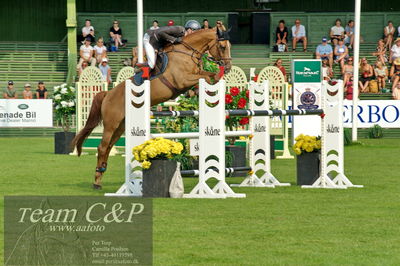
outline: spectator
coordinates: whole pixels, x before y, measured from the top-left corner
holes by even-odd
[[[382,63],[383,62],[377,61],[375,70],[374,71],[376,79],[377,77],[378,87],[379,91],[386,87],[386,80],[388,76],[388,71],[387,67]]]
[[[175,22],[174,24],[174,20],[170,20],[167,22],[167,26],[174,26]]]
[[[87,67],[88,67],[88,64],[85,60],[78,69],[79,77],[81,75],[83,70]]]
[[[5,90],[4,88],[3,95],[4,99],[17,99],[18,97],[18,95],[15,89],[14,90],[14,85],[13,81],[9,81],[8,84],[7,88]]]
[[[398,37],[400,37],[400,25],[397,30],[398,30]]]
[[[328,63],[328,59],[327,61],[326,59],[322,61],[322,69],[323,79],[327,81],[330,81],[333,76],[333,71],[331,67],[329,67]]]
[[[354,22],[353,20],[349,20],[347,26],[345,28],[345,40],[344,38],[345,44],[348,44],[348,48],[351,50],[354,42]]]
[[[344,87],[345,99],[350,100],[354,99],[353,98],[353,76],[351,76],[349,80],[345,83],[344,82],[345,86]]]
[[[115,47],[115,51],[118,51],[118,47],[121,46],[123,46],[122,39],[122,30],[119,26],[119,22],[115,20],[113,23],[113,25],[114,26],[110,27],[109,33],[110,31],[111,42],[113,42]]]
[[[95,40],[94,32],[94,28],[95,27],[91,26],[91,21],[90,19],[86,19],[85,21],[85,25],[82,29],[82,34],[78,36],[78,40],[79,42],[83,42],[86,38],[89,38],[93,43]]]
[[[206,19],[204,19],[203,22],[202,29],[211,29],[211,27],[209,25],[209,21]]]
[[[394,41],[395,28],[392,21],[388,21],[388,25],[384,27],[384,39],[385,45],[388,49],[389,48],[392,46],[393,39]]]
[[[112,81],[111,76],[111,69],[109,65],[108,64],[108,60],[107,58],[103,58],[99,67],[100,70],[102,74],[103,78],[103,80],[107,82],[109,85]]]
[[[400,58],[400,37],[396,39],[395,43],[392,47],[390,51],[390,63],[391,63],[398,58]]]
[[[306,31],[304,26],[300,24],[300,20],[298,19],[295,20],[295,24],[296,25],[292,26],[292,38],[293,36],[292,45],[293,45],[292,48],[293,51],[296,51],[296,48],[297,42],[303,42],[303,51],[306,52],[307,50],[307,42]]]
[[[400,58],[398,58],[393,61],[393,64],[390,71],[390,75],[392,82],[392,94],[394,99],[399,100],[400,100],[400,95],[398,92],[398,87],[400,76]]]
[[[159,22],[157,20],[153,20],[152,27],[151,25],[150,30],[154,30],[159,29]]]
[[[287,51],[287,46],[288,30],[286,26],[285,27],[285,22],[284,20],[280,20],[278,26],[276,30],[276,44],[278,47],[278,51],[282,51],[279,49],[279,45],[283,45],[284,47],[284,51]]]
[[[93,47],[94,51],[95,58],[98,64],[101,64],[101,61],[102,59],[107,57],[107,49],[104,45],[104,43],[103,38],[99,38],[96,45]]]
[[[282,73],[284,75],[284,79],[286,83],[287,81],[287,76],[285,67],[282,64],[282,60],[283,59],[279,58],[275,61],[274,66],[278,68],[279,68],[279,69]]]
[[[331,46],[327,44],[327,38],[325,37],[322,38],[322,43],[316,47],[316,58],[318,59],[325,60],[325,59],[329,61],[329,65],[332,69],[333,61],[333,51]]]
[[[91,66],[95,66],[96,62],[96,60],[97,59],[93,58],[93,53],[94,49],[93,48],[90,44],[91,44],[90,38],[88,38],[85,40],[85,44],[81,45],[80,50],[80,58],[77,67],[78,69],[81,68],[82,63],[86,61],[87,62],[91,64]]]
[[[28,82],[26,85],[25,83],[23,94],[22,92],[23,96],[23,99],[32,99],[33,97],[31,89],[31,86]]]
[[[364,56],[361,60],[360,65],[360,75],[359,82],[360,92],[363,93],[367,93],[369,90],[369,82],[371,81],[372,77],[374,74],[373,68],[369,63],[368,65],[368,61]]]
[[[344,67],[345,61],[348,57],[348,48],[344,45],[344,41],[345,40],[341,39],[338,41],[338,45],[336,45],[334,50],[335,62],[340,64],[341,69],[345,68]]]
[[[216,23],[216,27],[213,28],[215,29],[217,28],[221,31],[226,31],[226,29],[222,21],[221,20],[217,20]]]
[[[384,66],[388,60],[387,56],[387,52],[383,38],[378,41],[378,45],[376,49],[376,52],[373,53],[374,56],[377,56],[377,61],[381,62]]]
[[[343,40],[345,36],[345,30],[341,25],[341,21],[340,19],[336,19],[335,24],[332,28],[331,26],[330,35],[330,37],[333,44],[334,45],[336,46],[337,45],[339,40]]]
[[[351,58],[348,58],[347,63],[342,70],[343,79],[343,83],[346,87],[346,83],[352,80],[354,71],[353,61],[353,57],[349,57]]]
[[[43,81],[39,81],[38,83],[38,87],[36,91],[36,99],[47,99],[48,94],[47,89],[46,89]]]

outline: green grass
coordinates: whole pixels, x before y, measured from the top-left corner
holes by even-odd
[[[363,265],[400,265],[400,188],[399,184],[400,168],[398,161],[400,144],[399,139],[381,139],[379,140],[362,140],[363,144],[345,148],[345,166],[347,176],[356,184],[363,184],[366,188],[341,190],[305,190],[296,186],[272,189],[254,188],[234,188],[238,192],[248,193],[246,199],[201,200],[191,199],[154,199],[154,265]],[[80,158],[53,154],[53,141],[49,138],[0,138],[1,155],[0,190],[2,195],[101,195],[105,192],[114,192],[123,180],[123,159],[120,155],[110,158],[108,171],[104,178],[104,190],[100,192],[90,189],[95,166],[95,156],[84,156]],[[295,160],[273,160],[272,165],[273,173],[283,182],[295,183]],[[194,186],[196,179],[185,179],[185,189],[188,190]],[[0,256],[3,252],[3,226],[0,226]],[[242,178],[228,178],[229,183],[238,183]],[[1,210],[0,221],[3,225],[3,199],[1,199]]]

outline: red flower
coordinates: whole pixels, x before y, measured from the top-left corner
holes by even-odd
[[[225,103],[228,104],[232,103],[233,99],[231,95],[230,94],[226,94],[225,97]]]
[[[249,122],[249,118],[247,117],[243,117],[239,122],[239,124],[244,125],[248,124]]]
[[[237,108],[238,107],[240,109],[246,108],[245,107],[247,102],[245,98],[240,98],[238,102]]]
[[[256,82],[257,82],[258,78],[258,75],[256,75],[253,77],[253,81]]]
[[[232,87],[230,90],[231,95],[233,96],[237,96],[239,93],[240,92],[238,88],[236,87]]]
[[[249,99],[249,90],[246,90],[246,98]]]
[[[231,117],[228,115],[226,115],[226,119],[229,119]]]

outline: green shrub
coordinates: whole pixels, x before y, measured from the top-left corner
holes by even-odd
[[[382,127],[377,124],[376,124],[370,128],[369,133],[369,137],[372,138],[382,138],[383,136],[383,131]]]
[[[352,129],[350,128],[344,128],[344,145],[351,145],[352,143]]]

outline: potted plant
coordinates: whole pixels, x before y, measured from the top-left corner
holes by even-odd
[[[55,154],[69,154],[72,150],[70,143],[75,136],[75,132],[69,132],[71,125],[71,117],[75,112],[76,108],[75,103],[75,88],[64,83],[64,84],[54,87],[53,96],[53,101],[55,113],[55,118],[58,124],[62,126],[63,132],[55,132]]]
[[[143,197],[169,197],[169,187],[172,179],[177,168],[177,162],[184,146],[179,142],[174,141],[162,138],[156,138],[147,141],[133,148],[134,159],[141,163],[143,170],[143,178],[142,189]]]
[[[312,185],[318,178],[320,174],[320,158],[321,142],[321,138],[319,137],[300,134],[300,135],[295,138],[296,143],[294,144],[293,149],[297,156],[297,185]]]

